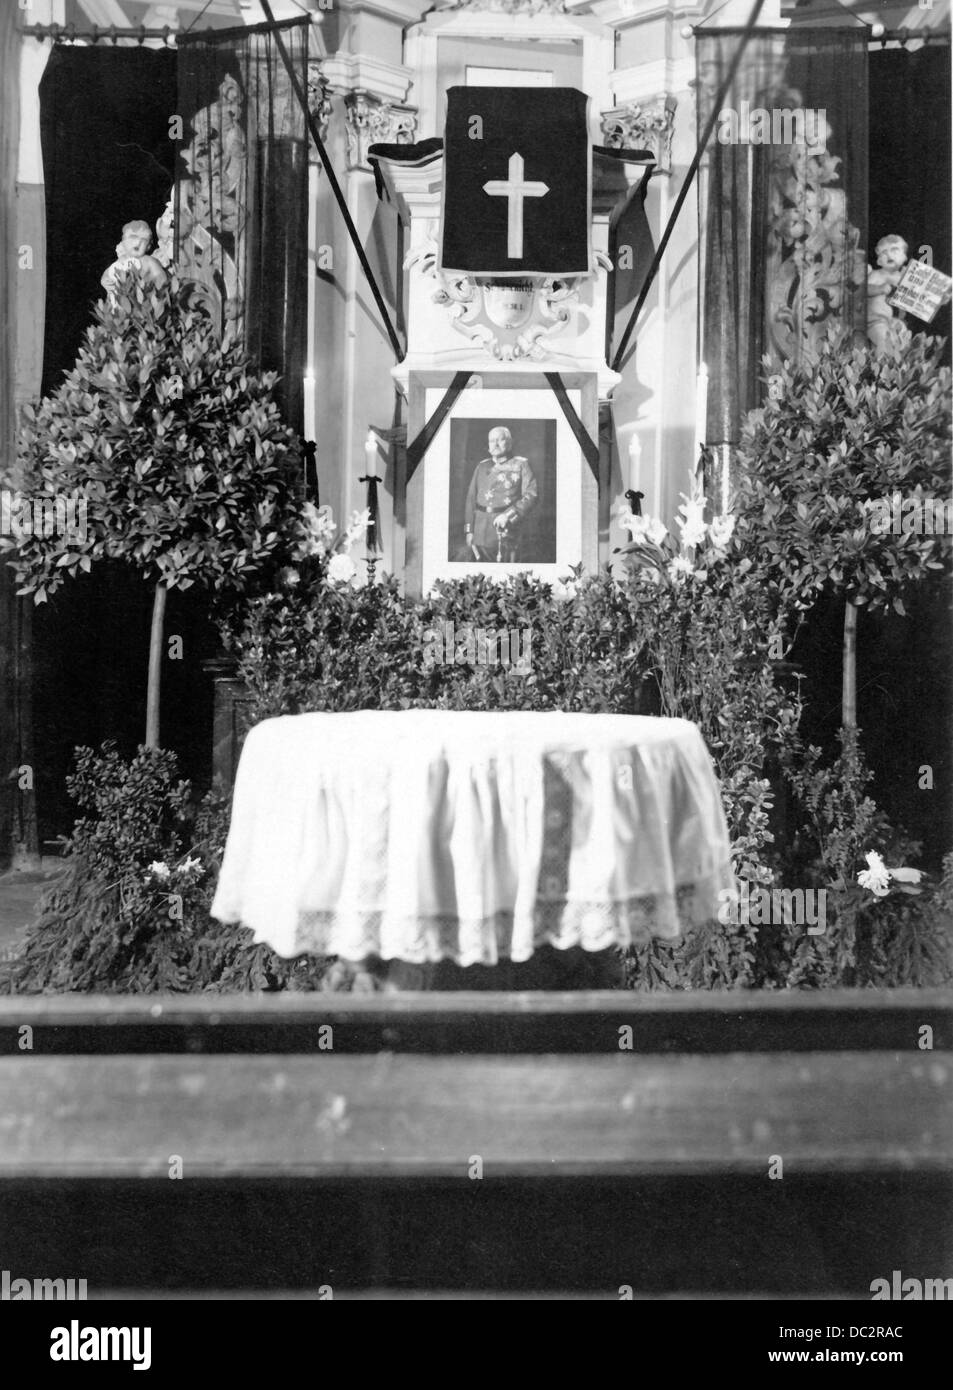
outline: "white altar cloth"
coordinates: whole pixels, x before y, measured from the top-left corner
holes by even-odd
[[[527,961],[540,944],[598,950],[656,937],[674,939],[684,926],[716,916],[719,890],[733,888],[727,828],[712,762],[697,727],[685,720],[608,714],[411,710],[316,713],[268,719],[248,732],[237,773],[230,828],[212,914],[224,922],[242,922],[283,957],[310,951],[358,961],[373,955],[420,964],[448,958],[461,965]]]

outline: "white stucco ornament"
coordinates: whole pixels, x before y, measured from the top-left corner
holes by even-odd
[[[554,349],[549,342],[569,325],[579,301],[579,286],[584,277],[529,277],[518,280],[476,277],[438,269],[438,248],[435,236],[428,239],[409,253],[405,263],[406,268],[417,267],[421,273],[432,278],[436,285],[431,297],[433,302],[446,308],[453,327],[489,356],[502,361],[545,361]],[[604,252],[594,252],[597,266],[611,270],[611,261]]]

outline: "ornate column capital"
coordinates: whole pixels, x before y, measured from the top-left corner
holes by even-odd
[[[658,172],[671,173],[672,136],[677,99],[670,95],[660,95],[643,101],[629,101],[602,114],[601,124],[607,148],[649,149],[655,157]]]
[[[366,155],[369,147],[376,143],[404,144],[413,142],[419,115],[414,108],[392,103],[366,90],[359,89],[345,94],[346,133],[349,169],[371,169]]]

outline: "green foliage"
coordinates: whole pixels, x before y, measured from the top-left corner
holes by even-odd
[[[2,479],[31,499],[57,499],[85,508],[85,526],[52,534],[0,538],[0,547],[10,550],[20,592],[41,603],[69,577],[89,570],[100,557],[119,559],[138,568],[149,582],[184,589],[197,582],[215,591],[241,590],[254,580],[268,578],[288,552],[300,467],[295,437],[282,423],[272,396],[275,374],[256,374],[238,347],[223,347],[205,309],[192,305],[173,279],[167,289],[155,289],[131,268],[117,295],[101,300],[74,366],[51,396],[24,409],[17,468]]]
[[[919,854],[920,846],[894,830],[867,791],[872,775],[864,760],[857,734],[843,732],[839,757],[826,766],[817,747],[801,748],[795,741],[788,750],[786,774],[797,800],[799,830],[788,851],[786,867],[790,880],[826,891],[826,930],[812,937],[797,927],[775,929],[759,942],[761,982],[769,986],[782,982],[785,987],[880,986],[919,986],[944,984],[953,977],[953,915],[950,911],[950,873],[953,856],[948,857],[941,885],[896,881],[880,898],[857,881],[871,850],[888,864],[905,867]]]
[[[716,565],[656,581],[642,571],[619,579],[608,573],[552,585],[523,574],[501,584],[481,576],[437,583],[429,596],[417,602],[402,598],[394,583],[362,587],[328,584],[323,558],[286,593],[259,598],[246,605],[244,623],[230,629],[229,640],[252,698],[252,719],[315,710],[428,708],[554,710],[608,713],[657,713],[698,723],[719,772],[738,876],[756,882],[771,882],[771,771],[799,723],[799,695],[781,680],[775,654],[785,639],[761,573],[748,558],[724,552]],[[686,988],[751,984],[754,965],[753,927],[703,929],[674,949],[658,943],[634,951],[629,976],[638,988],[664,983]],[[530,650],[527,672],[468,659],[463,635],[475,629],[523,634],[520,651]],[[454,632],[450,661],[443,660],[445,624]],[[435,637],[441,659],[433,660]]]
[[[208,916],[228,824],[228,804],[213,792],[195,809],[189,783],[180,779],[174,754],[143,748],[127,763],[110,744],[99,754],[80,748],[68,790],[86,814],[76,822],[63,872],[44,897],[22,953],[12,965],[0,988],[19,993],[75,991],[121,992],[317,989],[326,963],[313,957],[287,962],[253,941],[248,929],[218,923]]]
[[[943,340],[903,333],[889,352],[844,336],[825,340],[817,363],[769,363],[776,389],[763,407],[747,415],[737,456],[740,479],[737,509],[751,545],[758,547],[775,590],[807,608],[824,587],[842,594],[855,605],[892,606],[902,615],[904,588],[945,567],[952,547],[950,534],[918,534],[911,528],[896,535],[875,525],[876,504],[889,504],[896,493],[905,499],[948,498],[950,487],[950,369],[939,366]]]
[[[799,690],[785,676],[777,655],[787,647],[784,619],[777,614],[761,570],[733,544],[730,551],[716,561],[703,551],[694,558],[703,567],[671,577],[640,574],[635,580],[634,604],[642,625],[642,665],[659,693],[658,713],[690,720],[699,726],[719,775],[736,877],[751,884],[770,884],[774,879],[771,824],[778,768],[796,734],[801,711]],[[757,928],[740,923],[704,925],[675,946],[657,941],[636,948],[630,958],[629,983],[634,988],[719,988],[754,984]]]
[[[747,884],[824,889],[828,895],[826,931],[710,922],[676,944],[654,942],[627,953],[627,984],[638,989],[932,984],[952,978],[953,854],[938,885],[894,886],[879,898],[856,878],[870,850],[904,865],[918,849],[893,830],[867,792],[870,777],[852,732],[831,764],[800,742],[801,692],[784,664],[794,624],[825,587],[858,604],[903,608],[903,592],[948,564],[950,536],[885,531],[870,524],[871,502],[947,495],[950,444],[949,373],[938,368],[938,344],[918,336],[892,357],[846,341],[826,344],[816,366],[780,368],[781,391],[744,426],[738,525],[704,521],[700,498],[686,499],[679,543],[652,519],[632,519],[626,574],[574,575],[552,585],[524,574],[501,584],[483,576],[440,582],[419,602],[403,597],[395,580],[360,586],[348,557],[332,554],[329,519],[297,505],[295,451],[270,402],[270,378],[254,378],[232,350],[222,352],[201,312],[134,286],[120,307],[102,306],[76,369],[24,430],[25,486],[33,495],[78,495],[88,501],[89,539],[75,554],[54,538],[30,538],[16,553],[21,582],[39,597],[102,554],[123,558],[174,587],[197,581],[247,594],[225,632],[250,695],[252,720],[312,710],[433,708],[656,713],[697,723],[720,778],[736,873]],[[243,930],[212,923],[208,911],[225,834],[225,807],[207,800],[197,813],[169,755],[143,751],[127,765],[108,749],[101,757],[82,749],[71,789],[87,815],[77,823],[65,877],[53,888],[11,981],[12,989],[169,989],[314,988],[324,975],[325,961],[283,962]],[[529,667],[480,662],[467,640],[474,631],[512,634]],[[786,784],[791,794],[782,842],[775,845],[778,789]],[[166,381],[178,373],[188,389],[169,399]],[[361,530],[352,520],[345,545]]]

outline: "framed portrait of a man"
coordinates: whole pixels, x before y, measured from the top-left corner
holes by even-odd
[[[541,578],[556,579],[577,563],[595,567],[598,542],[598,488],[578,441],[554,393],[540,379],[512,378],[504,386],[483,375],[459,396],[428,448],[408,492],[406,572],[409,592],[427,592],[435,580],[484,573],[495,577],[527,570]],[[431,419],[447,388],[423,382],[417,393],[417,416],[420,421]],[[568,386],[568,399],[581,418],[591,414],[589,394],[581,386]]]
[[[556,563],[556,420],[549,419],[485,418],[457,418],[450,421],[450,490],[447,559],[454,563]]]

